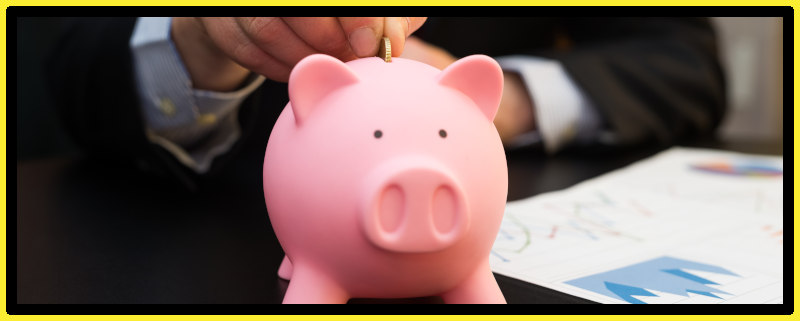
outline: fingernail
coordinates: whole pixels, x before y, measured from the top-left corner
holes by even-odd
[[[364,27],[356,30],[351,33],[349,37],[350,44],[353,51],[357,56],[362,57],[366,57],[374,55],[377,51],[378,41],[377,37],[372,29],[368,27]]]

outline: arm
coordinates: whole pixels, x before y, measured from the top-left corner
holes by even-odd
[[[464,18],[432,19],[418,34],[424,39],[442,47],[432,51],[438,57],[443,52],[461,56],[482,52],[497,57],[505,71],[518,73],[529,94],[536,121],[523,130],[513,129],[509,132],[541,131],[553,127],[553,133],[541,132],[545,145],[550,151],[569,146],[583,149],[632,146],[650,142],[671,144],[683,138],[711,132],[720,121],[725,107],[724,94],[724,81],[716,54],[715,38],[707,19],[681,19],[659,18],[635,19],[566,19],[512,18],[492,19]],[[521,116],[503,116],[504,111],[523,110],[517,107],[507,108],[501,104],[495,124],[503,137],[501,119]],[[472,41],[464,43],[451,35],[459,32],[474,35]],[[557,85],[571,94],[555,94],[549,87]],[[432,65],[443,59],[437,58]]]
[[[65,22],[66,27],[48,61],[48,80],[59,115],[68,132],[85,153],[94,158],[151,173],[165,181],[171,181],[177,185],[192,189],[197,187],[198,175],[180,164],[171,153],[160,146],[151,143],[146,134],[145,121],[137,91],[135,70],[129,44],[135,23],[135,18],[126,19],[114,18],[92,18],[88,19],[71,19]],[[242,104],[249,107],[257,98],[257,93]]]
[[[550,50],[546,55],[561,62],[566,70],[590,99],[605,122],[608,135],[600,136],[597,142],[601,144],[623,146],[654,142],[665,145],[672,144],[691,136],[711,133],[722,119],[726,105],[724,87],[724,79],[716,50],[716,38],[707,18],[632,18],[607,21],[600,19],[584,19],[564,24],[565,50]]]
[[[197,76],[190,77],[184,62],[176,49],[174,40],[187,41],[186,37],[172,37],[176,32],[179,20],[162,17],[143,17],[138,19],[130,43],[130,49],[133,54],[138,96],[145,125],[145,132],[149,141],[167,150],[183,165],[200,174],[208,172],[212,162],[217,156],[227,153],[240,138],[241,128],[237,120],[237,112],[242,101],[264,82],[264,77],[253,74],[230,61],[209,62],[208,72],[196,82]]]
[[[209,119],[198,97],[207,96],[203,90],[222,91],[231,90],[243,82],[251,70],[279,81],[285,80],[292,65],[306,54],[317,49],[307,47],[288,52],[284,50],[287,42],[299,43],[304,40],[283,38],[287,24],[296,27],[296,32],[313,37],[323,35],[318,24],[332,21],[292,19],[285,20],[262,18],[227,18],[187,20],[190,24],[176,24],[172,32],[180,59],[186,62],[185,66],[164,69],[148,75],[133,67],[153,67],[146,54],[136,63],[128,45],[136,21],[132,19],[81,19],[72,21],[51,61],[49,78],[67,129],[84,150],[107,161],[116,161],[148,169],[174,179],[193,190],[201,173],[213,173],[236,154],[239,135],[221,132],[216,128],[201,128],[195,122]],[[372,45],[377,52],[378,31],[391,37],[404,37],[424,23],[424,18],[388,18],[384,19],[344,18],[341,23],[354,31],[348,40],[367,45],[366,50],[353,44],[353,50],[369,53]],[[238,112],[242,137],[253,131],[259,90],[243,102]],[[167,83],[165,87],[196,89],[190,99],[168,99],[174,95],[154,89],[152,79],[177,79],[177,83]],[[235,130],[236,120],[229,117],[238,113],[234,110],[228,110],[214,118],[225,123],[223,127]],[[342,40],[327,50],[348,49],[338,53],[343,57],[355,57],[342,32]],[[365,27],[372,28],[375,41],[367,44],[354,34]],[[201,153],[192,153],[199,140],[207,140],[210,134],[212,144],[199,148]],[[184,71],[189,74],[178,78],[168,71]],[[331,45],[330,37],[317,39]],[[156,54],[149,57],[165,58],[170,56]],[[144,86],[137,92],[137,81]],[[231,43],[231,39],[239,39],[241,43]]]
[[[547,152],[554,152],[570,143],[584,143],[599,131],[599,117],[591,104],[563,69],[560,63],[554,60],[522,55],[497,58],[504,71],[504,87],[503,94],[494,123],[505,146],[511,148],[543,142]],[[403,57],[420,61],[442,69],[454,62],[457,58],[441,48],[412,37],[407,42],[407,52]]]

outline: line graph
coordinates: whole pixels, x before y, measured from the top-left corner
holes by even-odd
[[[522,215],[512,211],[507,211],[498,236],[498,243],[507,244],[523,238],[524,242],[520,245],[506,246],[502,250],[510,250],[518,253],[526,249],[532,241],[541,240],[552,240],[557,241],[563,238],[577,238],[597,241],[605,237],[626,238],[640,243],[643,238],[618,227],[620,221],[619,214],[624,213],[637,219],[649,219],[654,215],[635,200],[616,201],[604,194],[598,192],[593,194],[602,197],[597,200],[560,202],[544,202],[541,209],[548,214],[547,219],[535,224],[528,222],[522,222],[518,216]]]

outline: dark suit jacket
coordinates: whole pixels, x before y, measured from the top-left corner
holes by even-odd
[[[625,18],[621,19],[599,18],[564,19],[558,18],[431,18],[415,35],[444,48],[459,57],[479,53],[494,56],[528,54],[557,59],[596,106],[606,128],[615,133],[618,139],[617,147],[628,147],[649,143],[672,144],[682,138],[711,132],[722,118],[725,108],[724,80],[717,56],[716,40],[708,19],[696,18]],[[147,141],[137,99],[131,55],[128,46],[135,19],[95,19],[72,20],[51,60],[49,78],[65,124],[76,141],[89,153],[109,160],[120,161],[173,180],[195,190],[204,179],[183,167],[165,150]],[[274,121],[288,100],[286,84],[268,81],[244,102],[239,112],[244,135],[230,152],[216,160],[207,176],[214,176],[228,166],[246,166],[253,174],[260,173],[264,150]],[[607,146],[597,142],[591,149],[607,150]]]

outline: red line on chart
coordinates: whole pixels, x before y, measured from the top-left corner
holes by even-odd
[[[783,228],[775,229],[770,225],[766,225],[762,227],[762,229],[765,233],[768,233],[768,237],[775,239],[782,245],[783,243]]]
[[[642,214],[647,217],[652,217],[653,213],[648,209],[641,205],[641,204],[634,200],[630,200],[629,203],[633,206],[636,211]]]
[[[638,241],[642,241],[641,238],[621,232],[611,228],[605,224],[594,221],[584,217],[580,214],[582,209],[589,209],[579,204],[575,204],[575,212],[571,213],[552,204],[544,204],[545,207],[557,212],[568,215],[576,220],[595,227],[600,231],[614,236],[625,237]],[[590,233],[588,229],[580,227],[577,222],[570,220],[570,225],[573,227],[586,233],[593,239],[597,239],[597,237]]]
[[[552,228],[550,235],[549,234],[548,238],[553,239],[555,236],[558,229],[558,226],[556,225],[555,224]]]

